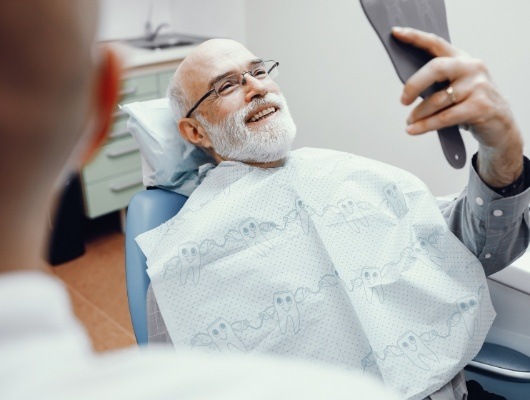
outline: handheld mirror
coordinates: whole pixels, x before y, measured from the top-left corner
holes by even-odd
[[[393,37],[391,31],[394,26],[409,27],[435,34],[450,42],[444,0],[360,0],[363,9],[370,22],[383,44],[389,56],[400,79],[404,83],[419,69],[434,57],[430,54],[418,48],[401,42]],[[458,169],[464,167],[466,160],[466,150],[458,126],[451,126],[438,130],[438,136],[445,156],[450,165]],[[436,91],[444,89],[448,86],[448,82],[441,82],[433,85],[420,94],[424,99]]]

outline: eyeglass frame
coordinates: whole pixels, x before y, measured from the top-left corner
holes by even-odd
[[[215,88],[212,88],[201,97],[190,110],[186,115],[186,118],[189,118],[192,113],[198,108],[201,103],[209,97],[212,93],[216,93],[219,97],[223,97],[218,93],[216,92]],[[273,62],[272,66],[271,66],[267,72],[267,75],[275,68],[279,67],[279,62],[272,60],[259,60],[264,64],[267,62]],[[247,71],[241,72],[242,78],[240,84],[244,85],[246,83],[245,76],[246,74],[250,74],[251,76],[255,78],[252,72],[256,67],[255,67]]]

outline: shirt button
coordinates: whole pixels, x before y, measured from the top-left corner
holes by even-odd
[[[499,217],[503,215],[503,211],[501,210],[494,210],[493,213],[494,216]]]
[[[477,204],[481,206],[484,204],[484,200],[480,197],[478,197],[475,199]]]
[[[491,258],[493,256],[489,253],[487,253],[484,257],[487,259]]]

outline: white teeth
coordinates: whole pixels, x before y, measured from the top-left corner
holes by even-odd
[[[261,118],[267,115],[276,111],[274,107],[270,107],[270,108],[263,110],[254,115],[253,117],[248,120],[251,122],[255,122]]]

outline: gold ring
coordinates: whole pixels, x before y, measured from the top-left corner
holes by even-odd
[[[455,104],[456,102],[456,96],[454,92],[454,90],[452,86],[447,87],[445,90],[450,99],[452,104]]]

